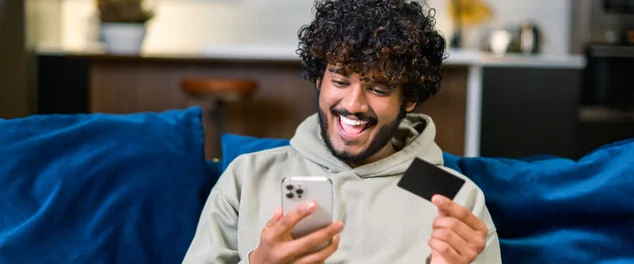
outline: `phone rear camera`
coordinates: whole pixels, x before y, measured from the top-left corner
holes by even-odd
[[[303,192],[303,189],[298,189],[297,188],[296,193],[300,195],[303,194],[304,190]]]
[[[294,196],[295,195],[291,192],[290,192],[286,194],[286,197],[290,199],[292,199]]]
[[[286,187],[287,190],[293,190],[294,187],[292,186],[294,185],[288,184]]]

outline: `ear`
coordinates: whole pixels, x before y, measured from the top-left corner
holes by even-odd
[[[417,102],[413,101],[408,101],[406,105],[406,109],[405,107],[406,112],[412,112],[415,108],[417,104]]]
[[[315,82],[315,83],[317,90],[320,90],[321,86],[321,78],[317,78]]]

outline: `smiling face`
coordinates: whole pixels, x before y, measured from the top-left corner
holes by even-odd
[[[416,105],[435,95],[439,90],[442,77],[442,63],[445,57],[446,40],[435,27],[435,13],[421,5],[420,1],[398,0],[383,1],[369,0],[341,1],[318,1],[314,7],[315,18],[311,23],[302,26],[298,32],[299,42],[297,53],[301,59],[302,76],[319,86],[319,115],[322,137],[330,151],[338,158],[352,166],[357,166],[385,158],[395,151],[389,143],[406,112],[410,112]],[[387,87],[384,83],[394,84]]]
[[[389,87],[382,83],[371,80],[357,73],[345,75],[339,72],[339,67],[328,65],[321,81],[317,83],[319,90],[319,115],[322,137],[330,151],[339,159],[354,167],[377,161],[394,153],[394,148],[389,143],[405,113],[413,110],[416,104],[412,102],[404,103],[404,96],[401,87]]]

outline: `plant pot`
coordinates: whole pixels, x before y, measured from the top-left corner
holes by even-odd
[[[101,35],[105,44],[105,48],[109,53],[130,54],[134,54],[139,53],[146,35],[146,28],[145,24],[139,23],[122,23],[106,22],[101,24]]]

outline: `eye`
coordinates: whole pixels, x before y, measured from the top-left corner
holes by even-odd
[[[380,96],[386,96],[390,94],[390,92],[387,88],[373,87],[372,86],[371,91]]]
[[[332,80],[332,83],[337,87],[344,87],[348,85],[348,83],[344,81],[336,80]]]

